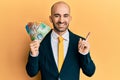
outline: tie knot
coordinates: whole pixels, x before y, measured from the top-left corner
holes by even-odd
[[[58,37],[59,42],[63,41],[65,39],[61,36]]]

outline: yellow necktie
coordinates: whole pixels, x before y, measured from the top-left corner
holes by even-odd
[[[60,35],[58,38],[59,43],[58,41],[58,68],[59,72],[60,72],[64,59],[64,49],[63,40],[64,40]]]

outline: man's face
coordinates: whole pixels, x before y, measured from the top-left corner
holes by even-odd
[[[69,7],[67,5],[63,4],[56,4],[53,8],[51,12],[51,14],[50,19],[53,24],[54,30],[57,32],[65,32],[66,30],[66,28],[67,30],[71,19]]]

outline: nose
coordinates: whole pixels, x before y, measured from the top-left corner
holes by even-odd
[[[59,22],[63,23],[64,22],[64,18],[62,17],[60,17]]]

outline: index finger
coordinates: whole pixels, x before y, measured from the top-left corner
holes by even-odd
[[[88,41],[88,37],[89,39],[90,32],[89,32],[86,37],[86,41]]]

